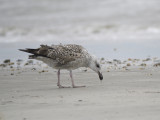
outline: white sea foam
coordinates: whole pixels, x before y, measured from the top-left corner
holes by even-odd
[[[0,45],[2,53],[7,53],[9,54],[7,49],[11,49],[9,43],[14,45],[14,50],[23,47],[33,47],[43,43],[43,44],[47,44],[72,43],[81,44],[94,53],[99,56],[122,57],[136,56],[137,53],[137,57],[150,55],[155,56],[159,55],[158,51],[160,50],[159,46],[160,32],[160,19],[159,14],[160,6],[159,8],[160,1],[156,0],[149,1],[143,0],[138,1],[128,0],[114,0],[110,1],[102,0],[99,1],[95,0],[87,0],[76,1],[72,0],[60,1],[43,0],[39,1],[26,0],[15,0],[14,3],[8,0],[0,0]],[[117,53],[113,52],[113,47],[118,49]]]

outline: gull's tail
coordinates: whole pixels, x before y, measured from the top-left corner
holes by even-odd
[[[25,49],[18,49],[21,51],[33,54],[37,54],[37,53],[39,49],[32,49],[29,48]]]
[[[30,53],[33,55],[29,55],[29,59],[34,59],[38,57],[38,56],[45,57],[49,57],[47,56],[49,51],[47,50],[52,49],[54,49],[46,45],[41,45],[41,47],[36,49],[27,48],[25,49],[20,49],[18,50],[25,52]]]
[[[32,49],[28,48],[26,49],[19,49],[19,50],[24,52],[31,53],[33,55],[29,55],[29,59],[36,59],[37,57],[38,55],[39,57],[38,53],[39,49]]]

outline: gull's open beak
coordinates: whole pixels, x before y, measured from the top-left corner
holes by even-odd
[[[99,79],[102,80],[103,80],[103,77],[102,72],[101,74],[98,70]]]

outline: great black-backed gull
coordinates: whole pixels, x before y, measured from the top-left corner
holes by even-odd
[[[24,49],[18,49],[21,51],[27,52],[32,54],[33,55],[29,55],[29,59],[36,59],[42,61],[47,64],[51,67],[57,69],[58,71],[57,73],[58,77],[58,81],[57,86],[60,88],[66,88],[60,84],[60,70],[62,69],[66,69],[70,71],[70,75],[72,83],[72,87],[74,88],[81,87],[86,87],[84,86],[76,86],[74,83],[73,77],[72,74],[72,70],[76,69],[80,67],[88,67],[90,68],[98,74],[101,81],[103,78],[103,76],[101,72],[101,67],[99,63],[95,57],[89,54],[87,50],[83,47],[81,45],[71,44],[63,45],[59,44],[61,45],[54,45],[50,46],[46,45],[40,45],[42,46],[36,49],[32,49],[28,48]]]

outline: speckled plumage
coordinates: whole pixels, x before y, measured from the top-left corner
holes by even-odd
[[[50,46],[44,45],[40,45],[42,46],[34,51],[34,55],[31,55],[30,58],[32,58],[44,61],[46,63],[50,66],[57,69],[75,69],[79,67],[87,67],[87,59],[91,58],[90,57],[90,56],[86,49],[79,45],[71,44],[67,44],[69,45],[54,45]]]
[[[89,57],[89,55],[86,49],[85,50],[82,46],[78,45],[69,44],[67,45],[54,45],[50,46],[54,49],[49,49],[48,56],[52,58],[58,62],[58,64],[65,65],[63,64],[67,64],[71,62],[75,61],[79,59],[86,59],[84,58]]]
[[[39,48],[35,49],[20,49],[20,51],[22,51],[27,52],[33,54],[28,57],[31,59],[35,59],[40,60],[47,64],[51,67],[58,69],[58,85],[60,88],[60,77],[59,79],[60,73],[60,69],[65,69],[70,70],[70,74],[72,80],[72,72],[71,70],[76,69],[80,67],[88,67],[90,68],[99,74],[100,79],[102,80],[103,78],[102,74],[100,73],[100,69],[101,69],[99,64],[95,58],[91,55],[89,54],[87,50],[80,45],[72,44],[63,45],[59,44],[61,45],[50,45],[52,46],[45,45],[41,45]],[[75,87],[73,80],[72,81],[72,86]]]

